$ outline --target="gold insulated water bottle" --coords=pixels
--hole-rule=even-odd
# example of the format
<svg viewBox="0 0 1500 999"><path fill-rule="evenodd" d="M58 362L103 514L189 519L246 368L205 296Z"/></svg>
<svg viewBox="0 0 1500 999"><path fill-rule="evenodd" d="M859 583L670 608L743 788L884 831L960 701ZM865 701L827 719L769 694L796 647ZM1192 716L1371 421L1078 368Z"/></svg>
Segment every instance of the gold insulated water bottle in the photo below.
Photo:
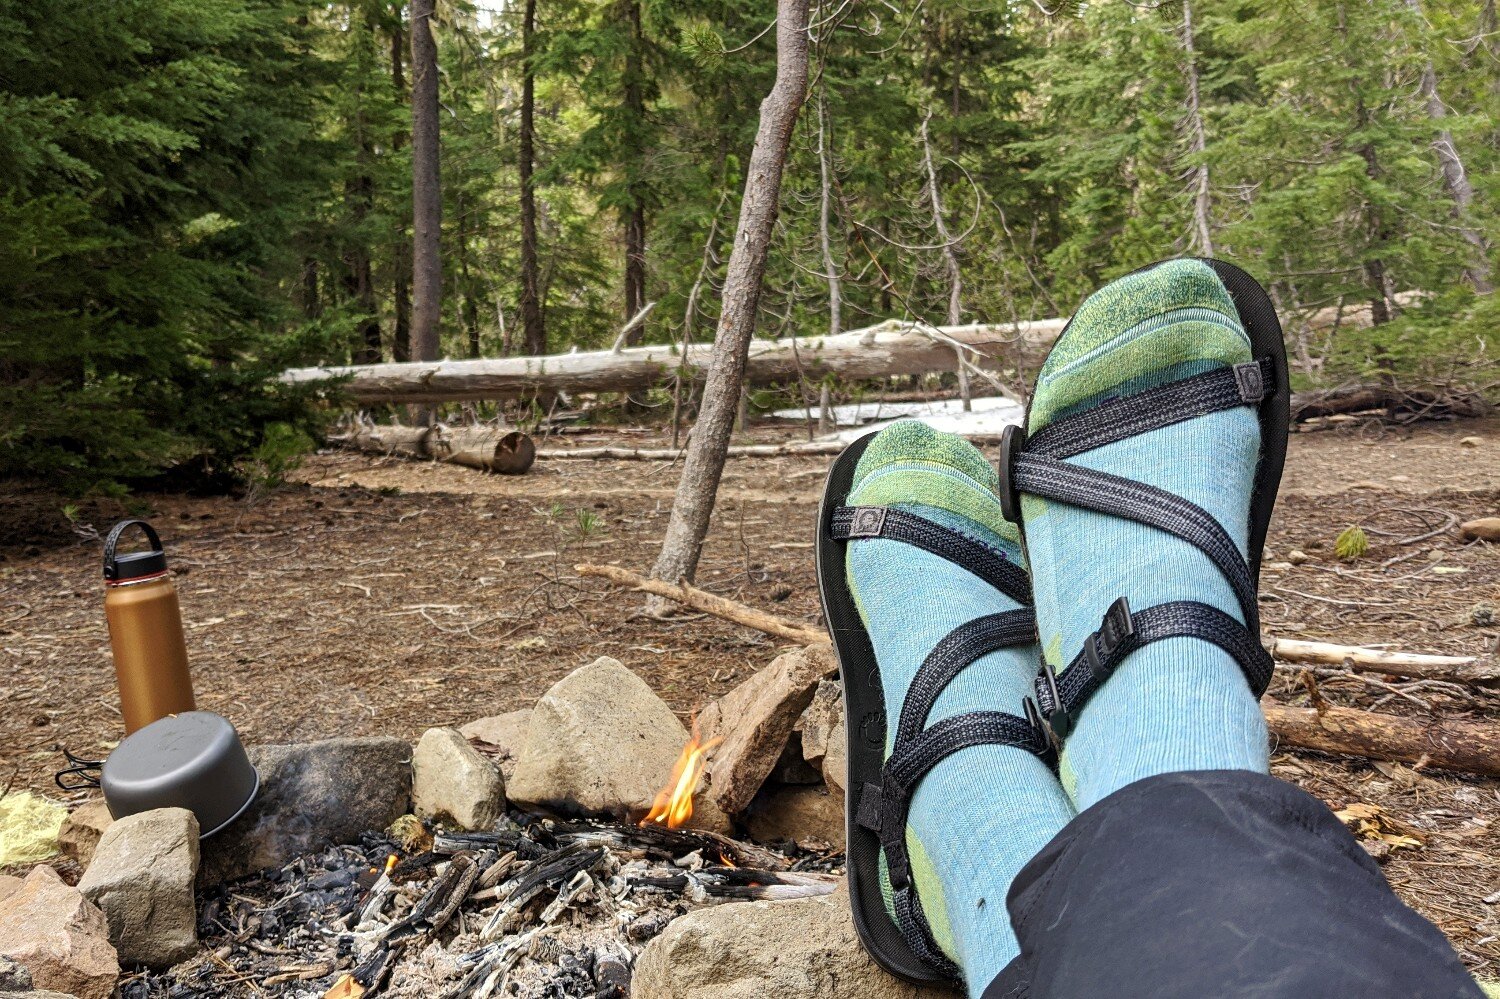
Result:
<svg viewBox="0 0 1500 999"><path fill-rule="evenodd" d="M127 735L161 718L195 709L195 700L189 672L179 602L158 535L148 523L133 519L117 523L106 538L104 552L105 608L123 716ZM150 550L116 555L116 546L123 531L137 525L150 543Z"/></svg>

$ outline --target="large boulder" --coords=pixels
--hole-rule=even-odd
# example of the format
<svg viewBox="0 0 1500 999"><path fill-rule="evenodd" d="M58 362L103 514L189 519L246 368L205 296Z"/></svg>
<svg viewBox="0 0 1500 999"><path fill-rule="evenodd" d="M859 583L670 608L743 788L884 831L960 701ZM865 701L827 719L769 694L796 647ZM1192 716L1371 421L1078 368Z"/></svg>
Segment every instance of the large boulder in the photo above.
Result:
<svg viewBox="0 0 1500 999"><path fill-rule="evenodd" d="M113 993L120 970L116 952L108 938L108 925L102 912L76 889L66 884L51 867L40 865L30 870L20 889L0 903L0 954L26 967L37 988L67 993L82 999L106 999Z"/></svg>
<svg viewBox="0 0 1500 999"><path fill-rule="evenodd" d="M491 830L505 809L505 785L500 771L494 763L479 754L457 730L449 728L434 728L426 731L420 739L412 761L413 780L412 791L413 811L420 817L439 820L466 830Z"/></svg>
<svg viewBox="0 0 1500 999"><path fill-rule="evenodd" d="M0 990L8 992L28 992L34 988L34 983L29 971L22 965L9 958L0 956Z"/></svg>
<svg viewBox="0 0 1500 999"><path fill-rule="evenodd" d="M829 896L785 901L731 903L693 911L676 919L640 953L636 966L632 994L656 999L954 999L956 993L947 989L912 986L882 971L861 947L852 922L845 888Z"/></svg>
<svg viewBox="0 0 1500 999"><path fill-rule="evenodd" d="M60 851L84 867L88 867L104 830L114 821L105 802L101 798L84 804L72 812L63 822L58 837Z"/></svg>
<svg viewBox="0 0 1500 999"><path fill-rule="evenodd" d="M774 769L799 718L808 707L821 680L837 671L837 662L829 645L816 645L784 654L703 710L699 720L704 739L718 739L707 764L713 798L723 811L732 815L744 811Z"/></svg>
<svg viewBox="0 0 1500 999"><path fill-rule="evenodd" d="M523 709L499 715L480 718L459 727L458 731L482 753L492 759L498 766L507 785L511 780L529 729L531 709Z"/></svg>
<svg viewBox="0 0 1500 999"><path fill-rule="evenodd" d="M362 832L383 829L410 810L412 747L396 738L339 738L310 743L253 747L248 753L260 776L261 786L257 798L239 819L204 842L199 883L210 884L246 876L264 868L281 866L297 855L318 851L329 845L356 841Z"/></svg>
<svg viewBox="0 0 1500 999"><path fill-rule="evenodd" d="M643 680L615 659L603 657L556 682L540 699L531 714L526 741L507 791L510 801L567 815L602 814L624 819L637 818L650 808L658 791L670 782L674 766L690 736L680 720ZM695 801L694 827L726 829L728 822L700 796Z"/></svg>
<svg viewBox="0 0 1500 999"><path fill-rule="evenodd" d="M123 963L165 969L191 956L198 948L194 886L199 863L199 824L193 812L180 808L164 808L129 815L111 824L101 837L92 863L78 887L82 894L101 909L108 923L110 939Z"/></svg>

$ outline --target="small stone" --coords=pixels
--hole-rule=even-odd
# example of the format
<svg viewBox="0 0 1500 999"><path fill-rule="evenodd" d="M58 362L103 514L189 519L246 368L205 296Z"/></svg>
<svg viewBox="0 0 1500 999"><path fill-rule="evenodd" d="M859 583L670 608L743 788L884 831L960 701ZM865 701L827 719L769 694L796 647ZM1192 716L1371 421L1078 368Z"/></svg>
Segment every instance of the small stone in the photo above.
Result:
<svg viewBox="0 0 1500 999"><path fill-rule="evenodd" d="M1495 603L1482 601L1475 604L1470 610L1470 619L1473 624L1480 627L1489 627L1495 625L1500 619Z"/></svg>
<svg viewBox="0 0 1500 999"><path fill-rule="evenodd" d="M0 957L0 990L15 992L29 992L35 987L30 972L22 965L6 957Z"/></svg>
<svg viewBox="0 0 1500 999"><path fill-rule="evenodd" d="M754 841L765 843L789 841L800 843L806 840L817 840L843 850L845 842L844 796L842 792L817 786L769 788L756 797L746 817L747 827Z"/></svg>
<svg viewBox="0 0 1500 999"><path fill-rule="evenodd" d="M89 864L102 834L114 820L103 800L95 800L84 804L74 811L65 819L59 832L58 841L61 852L86 868Z"/></svg>
<svg viewBox="0 0 1500 999"><path fill-rule="evenodd" d="M129 815L111 824L99 841L93 860L78 889L104 913L120 961L161 970L188 958L198 949L194 884L199 862L199 825L193 812L179 808L164 808Z"/></svg>
<svg viewBox="0 0 1500 999"><path fill-rule="evenodd" d="M1460 446L1468 448L1479 448L1484 442L1484 438L1477 436L1468 436L1461 438L1458 442Z"/></svg>
<svg viewBox="0 0 1500 999"><path fill-rule="evenodd" d="M677 918L642 950L636 964L632 990L634 995L659 999L954 999L956 993L946 988L913 986L884 972L862 948L852 924L846 889L842 887L832 895L787 901L730 903L699 909Z"/></svg>
<svg viewBox="0 0 1500 999"><path fill-rule="evenodd" d="M329 845L356 842L362 833L383 829L410 810L412 747L403 740L392 738L339 738L310 743L253 747L248 753L262 780L257 798L239 819L204 842L199 884L212 884L241 877L269 867L278 867L297 856L321 850Z"/></svg>
<svg viewBox="0 0 1500 999"><path fill-rule="evenodd" d="M25 966L37 987L67 993L82 999L107 999L114 990L120 971L116 953L108 938L108 927L104 914L77 890L65 883L50 866L38 865L27 874L21 889L0 903L0 954Z"/></svg>
<svg viewBox="0 0 1500 999"><path fill-rule="evenodd" d="M491 830L505 808L505 785L500 771L496 765L479 754L457 730L450 728L434 728L426 731L420 739L412 761L413 780L412 791L413 809L417 816L448 822L464 830Z"/></svg>
<svg viewBox="0 0 1500 999"><path fill-rule="evenodd" d="M1299 549L1293 549L1287 553L1287 562L1294 566L1303 564L1309 561L1309 557L1306 553Z"/></svg>
<svg viewBox="0 0 1500 999"><path fill-rule="evenodd" d="M736 814L744 811L774 769L797 720L807 708L820 681L837 672L837 662L829 645L820 644L784 654L703 710L699 718L703 738L721 740L710 756L706 769L710 779L714 800L725 813Z"/></svg>
<svg viewBox="0 0 1500 999"><path fill-rule="evenodd" d="M625 819L638 818L649 810L657 794L671 779L673 768L690 736L680 720L640 677L613 658L603 657L560 680L541 697L532 713L525 743L507 792L511 802L565 814L603 814ZM695 800L693 827L728 831L728 821L701 793Z"/></svg>
<svg viewBox="0 0 1500 999"><path fill-rule="evenodd" d="M483 754L495 761L507 783L512 779L529 728L531 709L524 709L503 714L476 719L460 727L459 732L472 743Z"/></svg>
<svg viewBox="0 0 1500 999"><path fill-rule="evenodd" d="M1480 540L1488 542L1500 542L1500 516L1480 518L1466 522L1460 525L1460 531L1464 538L1471 540Z"/></svg>

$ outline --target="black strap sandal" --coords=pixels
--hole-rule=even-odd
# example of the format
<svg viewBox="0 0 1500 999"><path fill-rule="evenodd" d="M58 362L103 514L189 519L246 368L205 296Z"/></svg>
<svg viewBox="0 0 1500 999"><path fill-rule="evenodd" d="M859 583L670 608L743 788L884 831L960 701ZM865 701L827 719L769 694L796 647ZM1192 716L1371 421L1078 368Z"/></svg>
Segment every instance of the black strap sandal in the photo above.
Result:
<svg viewBox="0 0 1500 999"><path fill-rule="evenodd" d="M912 983L925 984L961 980L959 969L943 955L933 938L912 882L905 832L912 795L923 777L945 758L967 747L990 744L1021 747L1054 764L1052 745L1039 716L1020 717L999 711L975 711L945 719L927 728L928 718L940 694L962 670L990 652L1035 641L1036 628L1028 573L1001 552L925 518L894 508L845 505L857 464L874 433L854 442L838 456L829 474L821 504L816 549L820 596L842 676L848 758L846 867L855 926L867 951L888 971ZM918 670L905 696L891 755L885 759L887 725L881 679L871 641L861 621L846 576L846 544L852 539L882 538L912 545L957 565L1023 605L1021 609L979 617L953 630L937 643ZM894 922L884 902L879 872L883 852L893 896Z"/></svg>
<svg viewBox="0 0 1500 999"><path fill-rule="evenodd" d="M1223 261L1205 260L1217 273L1232 297L1257 360L1196 375L1117 399L1051 423L1029 439L1021 427L1009 427L1002 439L999 465L1001 502L1006 518L1023 527L1019 498L1024 493L1149 525L1194 545L1210 559L1234 591L1244 623L1212 606L1194 601L1175 601L1135 610L1123 595L1109 607L1099 629L1085 640L1082 650L1059 674L1045 662L1035 684L1034 712L1043 716L1056 743L1067 738L1081 709L1130 653L1150 643L1172 637L1194 637L1217 645L1237 661L1256 697L1262 696L1272 677L1272 659L1260 644L1257 599L1260 559L1284 464L1290 414L1287 364L1281 328L1269 297L1250 275ZM1225 529L1203 509L1174 494L1131 479L1066 463L1065 459L1119 440L1209 414L1243 406L1255 408L1263 434L1251 508L1247 559L1243 558Z"/></svg>

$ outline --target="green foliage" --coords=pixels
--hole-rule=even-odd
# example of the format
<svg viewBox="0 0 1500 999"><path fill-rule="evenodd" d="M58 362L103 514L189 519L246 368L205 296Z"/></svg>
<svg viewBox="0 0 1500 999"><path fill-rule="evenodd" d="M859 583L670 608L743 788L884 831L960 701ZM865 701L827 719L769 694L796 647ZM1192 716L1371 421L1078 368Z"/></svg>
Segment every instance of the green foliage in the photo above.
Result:
<svg viewBox="0 0 1500 999"><path fill-rule="evenodd" d="M1351 525L1339 534L1334 545L1335 554L1341 559L1348 560L1360 558L1368 553L1370 546L1367 534L1359 525Z"/></svg>
<svg viewBox="0 0 1500 999"><path fill-rule="evenodd" d="M305 458L316 446L315 441L298 427L284 423L273 423L266 426L262 440L241 463L240 470L253 489L260 493L280 487L285 483L289 474L299 468Z"/></svg>

